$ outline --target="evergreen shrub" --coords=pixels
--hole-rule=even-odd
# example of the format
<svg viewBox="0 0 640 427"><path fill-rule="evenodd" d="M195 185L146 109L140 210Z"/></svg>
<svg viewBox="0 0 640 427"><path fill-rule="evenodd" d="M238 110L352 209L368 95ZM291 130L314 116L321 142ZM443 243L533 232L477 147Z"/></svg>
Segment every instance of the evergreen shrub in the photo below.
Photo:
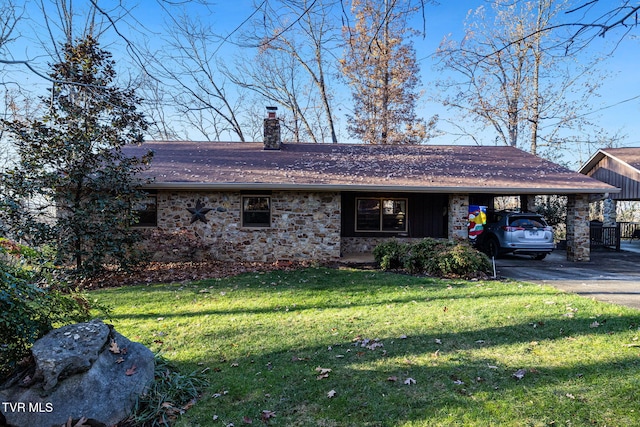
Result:
<svg viewBox="0 0 640 427"><path fill-rule="evenodd" d="M374 259L382 270L403 269L412 274L419 274L424 273L439 277L471 277L490 272L491 264L487 256L466 243L430 238L426 238L414 243L401 243L393 239L379 244L374 250Z"/></svg>

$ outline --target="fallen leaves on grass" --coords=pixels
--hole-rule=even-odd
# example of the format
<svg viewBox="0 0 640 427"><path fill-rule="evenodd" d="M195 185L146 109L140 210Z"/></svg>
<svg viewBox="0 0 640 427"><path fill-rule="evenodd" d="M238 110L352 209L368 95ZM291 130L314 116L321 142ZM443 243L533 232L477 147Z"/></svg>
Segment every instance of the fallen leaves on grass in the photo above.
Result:
<svg viewBox="0 0 640 427"><path fill-rule="evenodd" d="M333 390L331 390L327 393L327 397L330 398L336 397L337 393L336 391L332 389Z"/></svg>
<svg viewBox="0 0 640 427"><path fill-rule="evenodd" d="M318 376L316 377L318 381L319 380L330 377L329 376L329 373L333 370L329 368L323 368L319 366L315 368L316 373L317 372L319 372Z"/></svg>
<svg viewBox="0 0 640 427"><path fill-rule="evenodd" d="M353 339L354 345L357 346L363 347L373 351L373 350L384 347L384 345L380 340L376 338L377 339L362 338L361 336L357 336L357 337Z"/></svg>
<svg viewBox="0 0 640 427"><path fill-rule="evenodd" d="M78 280L76 286L85 290L93 289L155 283L180 282L229 277L250 272L265 272L277 270L284 270L288 271L306 267L310 264L301 261L285 265L281 263L249 262L201 261L203 262L151 262L136 270L127 272L116 270L108 270L97 276Z"/></svg>

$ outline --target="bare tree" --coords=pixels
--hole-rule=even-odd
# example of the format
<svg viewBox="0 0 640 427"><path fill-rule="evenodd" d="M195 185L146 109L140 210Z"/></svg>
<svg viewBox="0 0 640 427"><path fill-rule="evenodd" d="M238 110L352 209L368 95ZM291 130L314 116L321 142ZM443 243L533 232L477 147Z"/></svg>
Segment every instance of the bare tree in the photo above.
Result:
<svg viewBox="0 0 640 427"><path fill-rule="evenodd" d="M605 37L617 29L622 31L620 38L624 37L639 26L640 22L638 18L638 14L640 10L640 5L636 1L626 0L618 0L618 5L613 5L611 1L591 0L583 0L566 12L568 18L577 20L566 24L560 24L566 26L577 28L568 39L570 46L575 45L584 46L596 37Z"/></svg>
<svg viewBox="0 0 640 427"><path fill-rule="evenodd" d="M161 51L148 53L150 74L161 81L171 98L171 104L189 127L196 130L204 137L211 140L219 140L223 138L234 138L245 141L241 115L244 98L242 92L229 87L229 79L219 70L222 66L216 50L220 40L210 24L202 22L198 17L184 14L173 20L174 26L170 29Z"/></svg>
<svg viewBox="0 0 640 427"><path fill-rule="evenodd" d="M288 67L296 72L295 80L306 87L305 91L297 94L297 98L304 97L313 101L303 108L302 99L293 99L291 90L285 91L279 96L273 91L269 97L290 111L293 117L299 119L304 125L310 139L314 142L323 142L328 138L333 144L338 142L332 104L329 76L335 73L335 59L332 55L332 50L336 48L339 40L339 30L336 24L337 20L334 11L341 3L335 0L283 0L278 3L278 8L264 9L261 23L255 23L253 32L244 36L259 46L258 60L262 62L271 62L274 67ZM251 78L258 81L263 80L261 76L254 73ZM248 86L261 91L250 83ZM294 59L295 63L290 63L290 58Z"/></svg>
<svg viewBox="0 0 640 427"><path fill-rule="evenodd" d="M226 73L236 86L250 90L255 93L262 102L279 105L285 108L286 112L281 118L284 128L283 139L295 142L318 142L316 123L308 119L311 104L315 104L315 99L301 78L303 71L299 62L289 55L283 55L280 51L262 50L251 60L238 60L234 72L227 70Z"/></svg>
<svg viewBox="0 0 640 427"><path fill-rule="evenodd" d="M0 95L2 98L0 105L0 119L6 120L14 118L18 106L20 102L20 89L16 82L6 75L5 68L12 63L10 52L10 45L17 37L16 30L16 26L23 16L23 10L16 5L13 1L9 0L0 4ZM13 151L5 139L5 131L4 127L0 127L0 171L4 170L10 163L14 155Z"/></svg>
<svg viewBox="0 0 640 427"><path fill-rule="evenodd" d="M356 16L354 25L344 27L345 53L341 63L342 72L351 89L354 106L352 115L348 117L350 134L367 143L376 144L391 144L420 143L427 139L428 129L424 121L416 116L415 109L420 93L417 89L419 69L413 46L409 39L413 33L408 24L407 19L418 10L409 1L397 0L352 0L352 13ZM428 126L433 126L433 120Z"/></svg>
<svg viewBox="0 0 640 427"><path fill-rule="evenodd" d="M575 135L589 133L595 134L601 131L582 113L591 110L590 100L596 95L601 81L594 71L599 58L580 64L557 48L562 43L552 32L542 30L554 26L554 19L567 8L565 1L543 0L521 1L493 0L491 12L481 6L467 17L465 36L461 42L444 39L437 54L441 60L439 66L442 71L454 71L457 77L437 82L444 105L459 111L472 121L459 121L457 125L460 131L480 143L478 137L486 127L492 129L497 143L524 148L533 153L557 159L563 148L573 147L585 140Z"/></svg>

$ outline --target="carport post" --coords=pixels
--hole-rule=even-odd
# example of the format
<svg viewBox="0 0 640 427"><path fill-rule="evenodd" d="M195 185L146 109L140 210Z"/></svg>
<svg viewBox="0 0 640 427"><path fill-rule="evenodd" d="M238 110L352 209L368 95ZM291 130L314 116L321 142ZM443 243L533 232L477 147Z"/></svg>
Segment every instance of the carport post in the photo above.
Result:
<svg viewBox="0 0 640 427"><path fill-rule="evenodd" d="M616 225L617 221L617 205L616 201L610 198L606 198L602 200L603 206L603 226L607 227L611 227Z"/></svg>
<svg viewBox="0 0 640 427"><path fill-rule="evenodd" d="M566 230L567 236L567 260L572 261L590 261L590 238L589 215L589 200L588 195L582 194L568 195L567 208Z"/></svg>

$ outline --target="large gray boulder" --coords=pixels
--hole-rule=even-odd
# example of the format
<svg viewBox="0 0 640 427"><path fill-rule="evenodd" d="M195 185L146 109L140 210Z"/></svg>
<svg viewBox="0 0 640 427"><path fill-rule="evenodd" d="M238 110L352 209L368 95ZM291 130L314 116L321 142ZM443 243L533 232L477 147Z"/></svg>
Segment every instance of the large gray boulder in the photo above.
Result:
<svg viewBox="0 0 640 427"><path fill-rule="evenodd" d="M84 417L92 419L109 426L114 425L128 417L131 413L137 398L154 379L154 354L143 345L129 340L100 320L68 326L52 331L34 344L32 351L36 365L35 375L0 391L1 412L5 415L7 424L18 426L62 426L69 418L78 419Z"/></svg>

